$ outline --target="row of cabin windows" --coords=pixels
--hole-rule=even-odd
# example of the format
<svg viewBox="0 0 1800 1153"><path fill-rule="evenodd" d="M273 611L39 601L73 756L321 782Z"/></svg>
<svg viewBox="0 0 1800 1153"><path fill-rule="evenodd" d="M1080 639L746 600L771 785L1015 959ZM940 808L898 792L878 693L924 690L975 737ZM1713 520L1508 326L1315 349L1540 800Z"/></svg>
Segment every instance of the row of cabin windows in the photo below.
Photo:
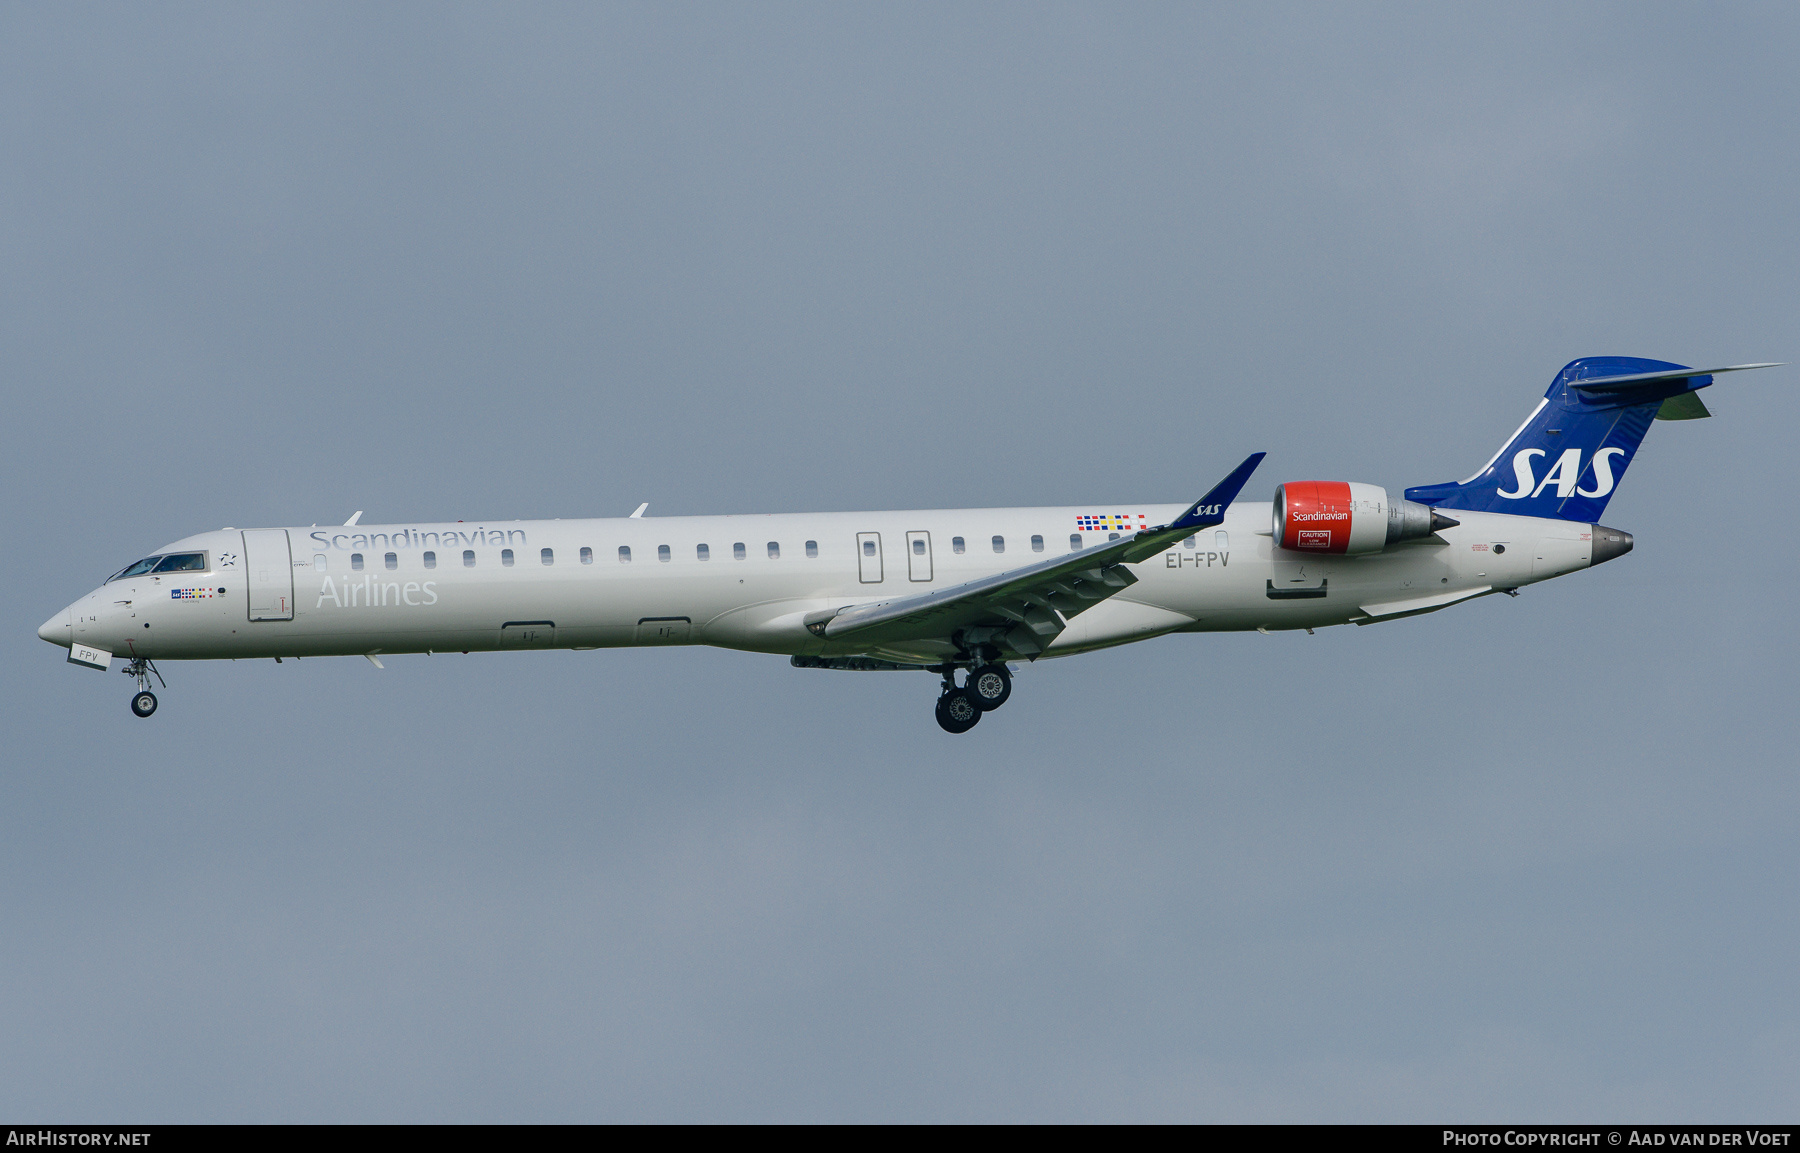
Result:
<svg viewBox="0 0 1800 1153"><path fill-rule="evenodd" d="M765 546L767 558L773 560L781 559L781 547L779 542L769 540ZM732 549L733 559L740 561L748 559L748 548L744 542L734 542ZM700 561L709 561L711 557L710 545L704 543L696 545L695 558ZM657 558L659 562L670 562L672 558L671 546L664 544L657 547ZM807 558L818 558L819 552L817 540L807 540L804 546ZM619 546L618 559L620 563L631 563L633 558L630 546Z"/></svg>
<svg viewBox="0 0 1800 1153"><path fill-rule="evenodd" d="M436 569L438 562L436 551L426 551L421 554L423 568ZM366 567L364 554L357 552L350 555L351 570L361 571ZM543 547L540 551L540 563L548 567L555 563L554 549ZM398 569L398 555L394 551L383 554L383 564L387 570ZM501 549L501 563L505 568L515 565L515 553L511 548ZM462 550L462 562L465 567L474 567L477 563L475 550ZM733 544L733 557L738 560L747 559L747 546L741 541ZM769 541L766 546L768 559L779 559L781 554L779 542ZM579 550L580 564L592 564L594 555L592 547L583 547ZM710 546L700 543L696 548L696 559L704 561L710 560ZM806 557L815 558L819 555L817 540L807 540L805 544ZM631 546L619 546L618 556L621 563L629 563L632 558ZM328 567L328 557L321 553L314 556L314 569L322 571ZM658 547L658 560L665 562L672 559L670 546L662 545Z"/></svg>
<svg viewBox="0 0 1800 1153"><path fill-rule="evenodd" d="M732 547L734 560L746 560L748 553L744 542L735 542ZM996 535L991 538L992 551L997 554L1006 552L1005 536ZM437 568L437 555L434 550L422 553L423 568ZM540 563L546 567L554 564L554 549L544 547L540 552ZM351 568L359 572L365 568L364 553L351 553ZM658 561L667 563L673 558L670 546L661 544L657 549ZM394 551L383 555L385 569L398 569L398 556ZM710 546L703 543L696 546L696 558L701 561L710 561ZM501 549L501 564L507 568L515 564L514 550ZM952 550L958 555L967 552L964 537L956 536L952 538ZM580 564L593 564L593 550L589 546L579 549ZM1044 552L1044 536L1034 534L1030 539L1032 552ZM619 546L618 554L619 563L630 563L632 558L631 546ZM780 559L779 542L769 541L766 545L768 559ZM475 550L463 550L462 562L465 567L475 567L476 561ZM1221 550L1227 549L1228 534L1221 530L1214 534L1216 547ZM913 554L925 556L926 541L915 538L911 543ZM1069 536L1070 551L1079 551L1082 546L1082 534L1076 533ZM818 557L818 542L809 539L805 544L806 557ZM876 556L876 543L870 539L863 542L864 556ZM314 568L323 571L327 566L327 556L315 553ZM1182 542L1185 549L1196 549L1196 537L1190 537ZM1109 533L1108 540L1118 539L1118 533Z"/></svg>

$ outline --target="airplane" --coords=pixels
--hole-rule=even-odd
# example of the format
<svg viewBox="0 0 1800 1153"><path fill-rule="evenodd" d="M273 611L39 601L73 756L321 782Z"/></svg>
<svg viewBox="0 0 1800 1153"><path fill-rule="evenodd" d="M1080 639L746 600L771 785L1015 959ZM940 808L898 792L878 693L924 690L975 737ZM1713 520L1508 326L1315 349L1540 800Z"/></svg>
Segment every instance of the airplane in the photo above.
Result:
<svg viewBox="0 0 1800 1153"><path fill-rule="evenodd" d="M1403 620L1599 565L1631 551L1633 535L1597 523L1652 422L1710 416L1698 393L1716 374L1777 366L1769 363L1698 369L1646 358L1592 357L1565 365L1529 416L1484 466L1464 481L1407 488L1400 500L1373 483L1290 480L1265 504L1236 500L1265 454L1253 452L1193 504L1097 504L1055 507L646 518L646 504L624 518L359 525L360 512L338 527L222 529L182 538L127 566L44 623L38 636L68 650L68 663L105 671L116 654L137 686L130 708L140 718L156 712L157 661L362 655L378 666L386 654L703 645L788 656L797 669L930 671L942 678L934 715L944 731L963 734L1011 697L1014 666L1180 633L1293 630Z"/></svg>

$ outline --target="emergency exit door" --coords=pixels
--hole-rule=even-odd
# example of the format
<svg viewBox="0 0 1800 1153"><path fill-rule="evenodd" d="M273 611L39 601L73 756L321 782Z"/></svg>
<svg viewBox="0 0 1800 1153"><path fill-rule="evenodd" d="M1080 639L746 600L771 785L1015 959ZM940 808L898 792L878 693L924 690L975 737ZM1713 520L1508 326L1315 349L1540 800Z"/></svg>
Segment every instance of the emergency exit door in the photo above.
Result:
<svg viewBox="0 0 1800 1153"><path fill-rule="evenodd" d="M906 535L909 580L916 582L930 582L933 577L930 535L928 531L909 531Z"/></svg>
<svg viewBox="0 0 1800 1153"><path fill-rule="evenodd" d="M287 530L244 530L241 534L244 544L244 568L247 581L248 620L253 621L291 621L294 616L294 593L293 568Z"/></svg>
<svg viewBox="0 0 1800 1153"><path fill-rule="evenodd" d="M857 533L857 555L859 567L859 580L863 583L879 583L883 581L883 562L879 532Z"/></svg>

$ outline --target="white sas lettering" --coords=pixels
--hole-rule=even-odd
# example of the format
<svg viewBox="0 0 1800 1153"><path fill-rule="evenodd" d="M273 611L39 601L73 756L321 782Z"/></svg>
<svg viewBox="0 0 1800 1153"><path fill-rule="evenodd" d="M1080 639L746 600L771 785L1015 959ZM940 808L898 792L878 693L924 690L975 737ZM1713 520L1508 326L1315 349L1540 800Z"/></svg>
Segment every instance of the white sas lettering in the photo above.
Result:
<svg viewBox="0 0 1800 1153"><path fill-rule="evenodd" d="M1617 447L1610 447L1599 450L1593 458L1592 467L1596 488L1592 491L1580 488L1576 490L1577 495L1592 497L1606 496L1612 491L1616 483L1611 466L1611 457L1624 455L1625 449Z"/></svg>
<svg viewBox="0 0 1800 1153"><path fill-rule="evenodd" d="M1557 499L1566 499L1573 494L1580 476L1580 449L1571 448L1564 451L1559 457L1556 464L1531 493L1534 498L1539 495L1554 481L1557 487Z"/></svg>
<svg viewBox="0 0 1800 1153"><path fill-rule="evenodd" d="M1526 449L1516 453L1512 461L1518 491L1498 490L1497 495L1510 499L1522 499L1532 494L1536 481L1530 457L1546 455L1542 449Z"/></svg>

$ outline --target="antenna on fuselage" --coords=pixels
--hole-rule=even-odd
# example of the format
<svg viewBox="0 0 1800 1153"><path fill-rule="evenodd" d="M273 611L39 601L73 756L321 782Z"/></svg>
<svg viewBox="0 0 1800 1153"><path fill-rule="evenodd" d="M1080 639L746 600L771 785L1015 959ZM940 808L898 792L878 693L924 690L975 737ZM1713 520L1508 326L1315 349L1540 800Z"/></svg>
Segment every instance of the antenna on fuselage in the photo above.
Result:
<svg viewBox="0 0 1800 1153"><path fill-rule="evenodd" d="M344 526L347 527L356 525L361 515L363 514L363 510L357 510L351 517L344 522Z"/></svg>
<svg viewBox="0 0 1800 1153"><path fill-rule="evenodd" d="M638 506L636 510L629 515L629 519L641 519L648 507L649 502L644 502Z"/></svg>

